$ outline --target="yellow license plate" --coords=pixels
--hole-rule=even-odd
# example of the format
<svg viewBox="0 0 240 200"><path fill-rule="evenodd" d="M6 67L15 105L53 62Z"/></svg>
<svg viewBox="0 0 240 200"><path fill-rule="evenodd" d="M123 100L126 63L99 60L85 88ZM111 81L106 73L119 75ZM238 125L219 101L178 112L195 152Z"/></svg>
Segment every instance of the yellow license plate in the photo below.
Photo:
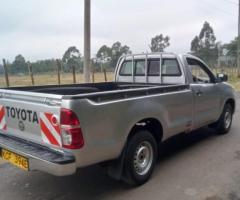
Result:
<svg viewBox="0 0 240 200"><path fill-rule="evenodd" d="M2 149L1 154L1 158L2 156L3 160L5 160L18 167L23 170L28 171L29 169L29 164L28 159L24 157L10 151L3 149Z"/></svg>

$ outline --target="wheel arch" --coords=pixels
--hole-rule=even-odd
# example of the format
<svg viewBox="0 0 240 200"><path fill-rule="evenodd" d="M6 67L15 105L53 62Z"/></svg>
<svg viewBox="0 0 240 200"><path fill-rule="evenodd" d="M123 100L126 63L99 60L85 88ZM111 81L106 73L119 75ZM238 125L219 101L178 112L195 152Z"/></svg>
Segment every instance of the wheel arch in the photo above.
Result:
<svg viewBox="0 0 240 200"><path fill-rule="evenodd" d="M128 135L127 140L128 142L130 138L139 131L142 130L146 130L150 132L154 137L156 140L157 144L161 143L161 142L163 138L163 128L162 124L158 119L154 118L145 118L141 120L140 120L134 124L134 125L131 129Z"/></svg>
<svg viewBox="0 0 240 200"><path fill-rule="evenodd" d="M116 180L120 180L122 176L125 177L125 175L123 169L128 143L133 136L139 131L144 130L148 130L153 136L156 140L157 145L159 145L163 138L163 127L161 123L158 119L154 118L145 118L141 120L140 120L134 124L132 128L130 128L130 130L127 136L127 138L125 142L125 144L118 159L114 160L109 166L108 164L108 175Z"/></svg>
<svg viewBox="0 0 240 200"><path fill-rule="evenodd" d="M230 98L226 100L224 105L229 104L231 105L233 109L233 114L235 111L236 107L236 103L234 99L232 98Z"/></svg>

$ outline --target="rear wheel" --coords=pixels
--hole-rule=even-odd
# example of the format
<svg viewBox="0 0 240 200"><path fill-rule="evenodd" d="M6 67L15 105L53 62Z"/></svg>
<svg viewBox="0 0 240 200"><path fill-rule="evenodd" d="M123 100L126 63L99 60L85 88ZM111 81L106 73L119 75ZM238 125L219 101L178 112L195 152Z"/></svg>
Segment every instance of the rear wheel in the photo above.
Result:
<svg viewBox="0 0 240 200"><path fill-rule="evenodd" d="M150 132L143 130L145 131L139 131L132 136L128 142L127 149L125 156L124 167L125 181L129 184L134 186L143 184L148 181L152 174L156 162L157 154L157 144L155 139Z"/></svg>
<svg viewBox="0 0 240 200"><path fill-rule="evenodd" d="M223 110L223 114L222 112L220 119L214 124L214 127L218 133L219 134L226 134L230 131L232 123L233 115L233 109L231 105L230 104L226 104Z"/></svg>

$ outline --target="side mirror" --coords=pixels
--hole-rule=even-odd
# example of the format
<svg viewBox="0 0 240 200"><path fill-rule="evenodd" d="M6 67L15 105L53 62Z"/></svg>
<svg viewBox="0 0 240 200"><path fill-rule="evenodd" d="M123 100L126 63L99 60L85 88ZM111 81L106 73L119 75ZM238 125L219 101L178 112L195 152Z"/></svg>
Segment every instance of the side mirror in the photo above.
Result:
<svg viewBox="0 0 240 200"><path fill-rule="evenodd" d="M219 74L218 72L217 77L218 82L227 82L228 80L228 75L220 73Z"/></svg>

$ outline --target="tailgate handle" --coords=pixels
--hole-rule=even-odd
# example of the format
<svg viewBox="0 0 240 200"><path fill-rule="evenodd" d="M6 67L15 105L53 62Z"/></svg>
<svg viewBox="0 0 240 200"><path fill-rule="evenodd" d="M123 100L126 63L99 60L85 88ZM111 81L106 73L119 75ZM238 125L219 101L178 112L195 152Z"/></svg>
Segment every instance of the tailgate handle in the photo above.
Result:
<svg viewBox="0 0 240 200"><path fill-rule="evenodd" d="M55 99L46 98L44 102L45 102L45 104L52 106L60 106L61 104L61 100Z"/></svg>

